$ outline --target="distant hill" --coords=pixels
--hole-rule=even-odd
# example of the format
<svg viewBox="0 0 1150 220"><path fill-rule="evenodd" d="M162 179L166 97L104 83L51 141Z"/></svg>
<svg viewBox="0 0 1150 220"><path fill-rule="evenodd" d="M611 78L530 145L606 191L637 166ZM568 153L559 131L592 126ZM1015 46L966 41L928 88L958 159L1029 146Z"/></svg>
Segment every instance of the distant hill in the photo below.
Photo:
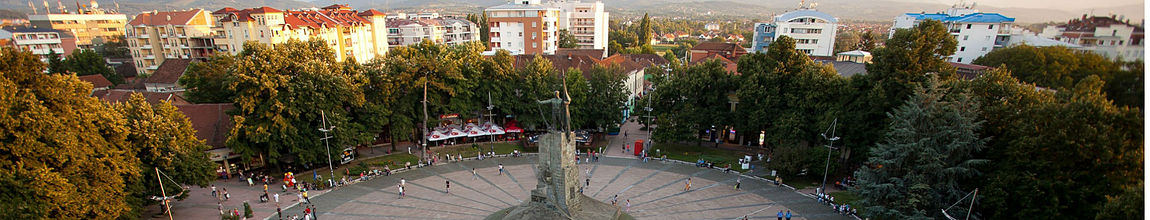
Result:
<svg viewBox="0 0 1150 220"><path fill-rule="evenodd" d="M321 7L335 3L346 4L358 9L375 8L383 11L400 10L410 11L419 10L429 10L444 13L477 13L486 7L506 3L506 0L312 0L308 1L288 0L118 0L122 12L133 15L143 11L200 8L215 10L223 7L246 8L266 6L282 9L310 7ZM799 7L795 0L604 0L608 10L616 17L640 16L644 13L665 17L713 17L717 19L734 18L764 19ZM938 12L946 9L950 5L928 2L912 2L888 0L818 0L818 9L843 19L884 22L891 22L894 17L904 13L928 12ZM1017 18L1018 23L1064 22L1070 19L1079 17L1091 10L1072 11L1026 8L998 8L986 6L978 6L979 11L994 12ZM1143 5L1139 4L1129 6L1093 9L1095 15L1106 15L1112 12L1123 15L1134 23L1139 23L1144 17ZM0 0L0 9L8 9L28 13L27 0ZM115 7L110 0L100 0L101 6L105 8ZM64 3L71 10L75 10L75 4ZM38 9L42 11L42 5L37 4Z"/></svg>

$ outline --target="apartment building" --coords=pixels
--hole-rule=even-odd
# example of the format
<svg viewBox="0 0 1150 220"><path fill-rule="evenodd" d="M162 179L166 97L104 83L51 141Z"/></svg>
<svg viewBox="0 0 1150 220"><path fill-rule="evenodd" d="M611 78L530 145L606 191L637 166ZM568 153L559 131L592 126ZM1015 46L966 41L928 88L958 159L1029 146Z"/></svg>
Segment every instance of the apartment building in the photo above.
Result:
<svg viewBox="0 0 1150 220"><path fill-rule="evenodd" d="M30 22L34 27L67 31L71 35L75 37L77 45L82 48L93 48L95 44L124 35L127 18L124 14L116 13L112 11L99 8L98 4L92 1L90 6L86 8L80 8L76 13L67 13L67 11L62 9L53 13L47 10L42 14L34 14L28 16Z"/></svg>
<svg viewBox="0 0 1150 220"><path fill-rule="evenodd" d="M947 58L949 62L967 64L997 48L1005 47L1010 43L1011 27L1015 19L996 13L983 13L971 7L960 5L939 13L909 13L896 17L888 37L892 37L897 30L911 28L924 20L929 19L941 21L950 33L958 42L955 54Z"/></svg>
<svg viewBox="0 0 1150 220"><path fill-rule="evenodd" d="M342 60L351 57L360 62L366 62L378 56L384 55L388 51L386 20L385 14L374 9L361 12L353 10L345 5L336 4L315 10L280 10L268 7L255 8L239 10L231 8L220 9L211 14L216 23L215 33L215 43L220 50L235 54L240 52L244 43L250 41L268 44L282 43L292 39L304 41L319 39L326 42L333 50L337 59Z"/></svg>
<svg viewBox="0 0 1150 220"><path fill-rule="evenodd" d="M65 31L51 29L24 27L26 26L10 26L0 29L0 39L7 39L7 45L1 45L8 47L13 47L20 51L28 51L40 57L40 61L48 62L48 55L53 51L61 58L68 56L77 48L75 38Z"/></svg>
<svg viewBox="0 0 1150 220"><path fill-rule="evenodd" d="M201 9L190 9L175 11L159 11L145 12L134 17L125 28L131 55L138 74L143 75L152 75L167 59L206 59L215 53L212 27L216 25L209 11Z"/></svg>
<svg viewBox="0 0 1150 220"><path fill-rule="evenodd" d="M450 45L456 45L479 40L478 32L480 28L474 23L464 19L437 17L418 17L420 18L402 19L388 19L386 25L388 28L388 45L391 47L407 46L417 44L425 40L429 40L435 43Z"/></svg>
<svg viewBox="0 0 1150 220"><path fill-rule="evenodd" d="M1045 38L1082 46L1076 49L1090 51L1114 60L1127 61L1144 60L1144 30L1142 26L1131 24L1128 19L1114 15L1108 16L1090 16L1084 15L1079 19L1074 19L1065 24L1053 26L1047 26L1039 36Z"/></svg>
<svg viewBox="0 0 1150 220"><path fill-rule="evenodd" d="M485 9L490 29L490 43L489 47L491 51L507 50L514 54L554 54L558 46L558 36L560 9L542 4L540 0L517 0Z"/></svg>
<svg viewBox="0 0 1150 220"><path fill-rule="evenodd" d="M605 12L604 5L600 0L596 0L593 2L584 2L580 0L554 0L544 4L559 9L560 13L558 25L560 29L566 29L570 34L574 35L577 43L577 49L607 49L608 43L608 29L609 13Z"/></svg>
<svg viewBox="0 0 1150 220"><path fill-rule="evenodd" d="M837 18L825 13L818 11L811 7L804 7L797 10L788 12L775 16L770 23L757 23L754 27L754 36L752 42L752 50L756 52L765 52L769 46L777 37L788 36L796 40L796 50L809 56L828 57L833 56L833 52L837 28Z"/></svg>

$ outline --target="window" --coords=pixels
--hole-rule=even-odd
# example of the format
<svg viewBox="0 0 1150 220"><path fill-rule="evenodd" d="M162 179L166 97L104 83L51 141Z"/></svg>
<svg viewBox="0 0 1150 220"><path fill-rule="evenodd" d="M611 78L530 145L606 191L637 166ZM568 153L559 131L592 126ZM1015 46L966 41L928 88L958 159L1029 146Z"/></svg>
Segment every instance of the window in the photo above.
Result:
<svg viewBox="0 0 1150 220"><path fill-rule="evenodd" d="M983 52L987 51L987 47L983 47L982 46L981 51L985 51Z"/></svg>
<svg viewBox="0 0 1150 220"><path fill-rule="evenodd" d="M537 22L532 22L531 28L532 27L534 27L532 28L537 27Z"/></svg>
<svg viewBox="0 0 1150 220"><path fill-rule="evenodd" d="M990 25L989 24L988 29L993 29L994 27L993 23L992 25Z"/></svg>
<svg viewBox="0 0 1150 220"><path fill-rule="evenodd" d="M964 41L969 39L969 35L963 35L963 39Z"/></svg>
<svg viewBox="0 0 1150 220"><path fill-rule="evenodd" d="M532 48L537 48L537 42L532 42Z"/></svg>
<svg viewBox="0 0 1150 220"><path fill-rule="evenodd" d="M965 47L960 47L959 51L965 51Z"/></svg>
<svg viewBox="0 0 1150 220"><path fill-rule="evenodd" d="M971 29L972 28L972 24L967 24L966 29Z"/></svg>
<svg viewBox="0 0 1150 220"><path fill-rule="evenodd" d="M518 32L518 36L521 37L523 37L523 32Z"/></svg>
<svg viewBox="0 0 1150 220"><path fill-rule="evenodd" d="M962 62L962 58L960 57L961 58L957 58L957 62L961 63Z"/></svg>
<svg viewBox="0 0 1150 220"><path fill-rule="evenodd" d="M1122 41L1121 39L1118 44L1119 45L1123 45L1124 43L1123 39Z"/></svg>

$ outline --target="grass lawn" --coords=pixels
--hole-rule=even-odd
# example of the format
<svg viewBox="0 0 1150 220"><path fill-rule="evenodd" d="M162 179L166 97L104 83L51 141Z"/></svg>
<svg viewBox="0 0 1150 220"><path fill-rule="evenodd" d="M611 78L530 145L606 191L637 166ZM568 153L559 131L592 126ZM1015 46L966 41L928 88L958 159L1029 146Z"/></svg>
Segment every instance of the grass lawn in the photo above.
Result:
<svg viewBox="0 0 1150 220"><path fill-rule="evenodd" d="M385 165L389 166L393 169L402 167L406 162L410 162L413 164L417 164L419 159L414 155L406 153L395 153L388 155L382 156L364 160L357 160L350 163L349 164L339 165L334 169L335 179L338 180L345 176L346 173L350 171L354 177L358 177L360 171L364 171L376 169L380 169L382 171ZM297 181L309 182L316 183L317 181L311 178L312 173L308 172L303 173L297 173L296 176ZM331 171L326 171L322 168L316 170L317 174L322 175L325 179L329 176Z"/></svg>
<svg viewBox="0 0 1150 220"><path fill-rule="evenodd" d="M669 50L673 49L677 47L677 45L673 44L655 44L657 45L652 45L652 47L656 52L661 53L666 51L664 50Z"/></svg>
<svg viewBox="0 0 1150 220"><path fill-rule="evenodd" d="M816 188L820 186L822 181L821 176L808 175L804 176L789 177L783 176L783 183L799 189L811 188L812 187ZM830 187L830 185L827 186Z"/></svg>
<svg viewBox="0 0 1150 220"><path fill-rule="evenodd" d="M659 155L651 155L655 157L660 157L665 153L668 159L672 159L690 162L694 162L701 158L709 162L714 162L716 167L723 167L727 164L732 164L732 169L743 171L737 163L739 159L743 157L744 153L714 148L705 143L703 146L697 146L694 144L658 143L648 152L654 154L655 150L659 150Z"/></svg>

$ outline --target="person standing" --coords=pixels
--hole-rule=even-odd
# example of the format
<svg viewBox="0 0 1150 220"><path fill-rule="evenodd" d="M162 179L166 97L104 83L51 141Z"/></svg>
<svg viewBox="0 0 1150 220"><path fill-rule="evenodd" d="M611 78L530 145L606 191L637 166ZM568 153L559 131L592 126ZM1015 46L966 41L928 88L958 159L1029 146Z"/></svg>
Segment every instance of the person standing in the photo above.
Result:
<svg viewBox="0 0 1150 220"><path fill-rule="evenodd" d="M311 204L311 203L306 190L302 191L302 196L307 203L310 204Z"/></svg>
<svg viewBox="0 0 1150 220"><path fill-rule="evenodd" d="M405 182L406 184L405 178L401 178L400 185L400 186L404 186L406 185Z"/></svg>
<svg viewBox="0 0 1150 220"><path fill-rule="evenodd" d="M629 210L631 206L631 204L628 198L626 201L626 211L630 212L629 211L631 210Z"/></svg>
<svg viewBox="0 0 1150 220"><path fill-rule="evenodd" d="M445 187L445 193L450 194L450 180L446 180Z"/></svg>
<svg viewBox="0 0 1150 220"><path fill-rule="evenodd" d="M224 200L226 201L230 199L230 195L226 189L227 188L223 188L223 190Z"/></svg>
<svg viewBox="0 0 1150 220"><path fill-rule="evenodd" d="M214 185L213 183L211 186L211 191L212 197L217 197L218 200L218 196L217 189Z"/></svg>
<svg viewBox="0 0 1150 220"><path fill-rule="evenodd" d="M777 216L777 220L782 220L784 216L783 212L781 209L779 212L778 210Z"/></svg>
<svg viewBox="0 0 1150 220"><path fill-rule="evenodd" d="M274 193L274 198L275 202L277 205L278 207L279 201L279 197L280 197L278 193L276 193L275 195Z"/></svg>
<svg viewBox="0 0 1150 220"><path fill-rule="evenodd" d="M785 219L787 220L791 220L792 216L790 209L789 211L788 209L785 215Z"/></svg>
<svg viewBox="0 0 1150 220"><path fill-rule="evenodd" d="M498 167L499 173L497 174L501 176L503 174L504 168L502 164L500 164L502 163L498 164Z"/></svg>

